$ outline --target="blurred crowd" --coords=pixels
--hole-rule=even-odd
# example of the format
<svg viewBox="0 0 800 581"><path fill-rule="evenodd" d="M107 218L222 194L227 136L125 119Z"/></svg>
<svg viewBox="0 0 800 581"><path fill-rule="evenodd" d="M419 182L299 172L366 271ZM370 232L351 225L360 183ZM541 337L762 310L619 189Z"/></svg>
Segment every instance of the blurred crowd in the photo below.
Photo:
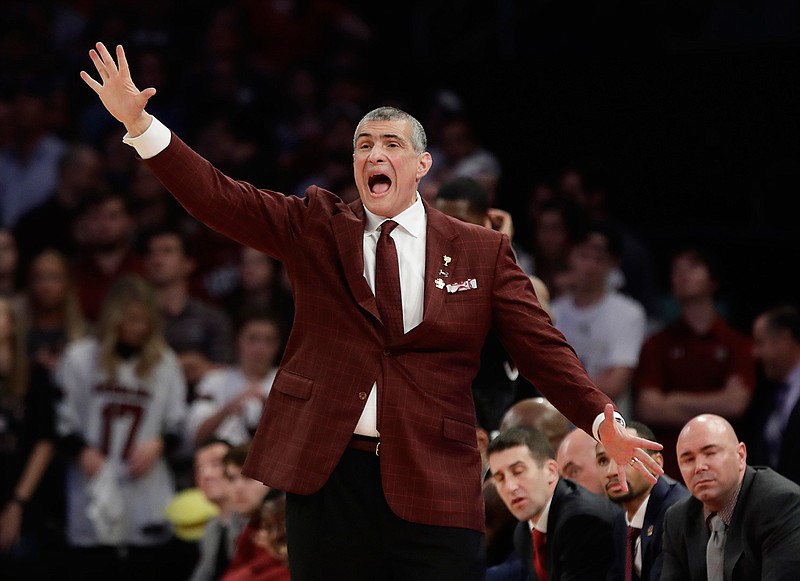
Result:
<svg viewBox="0 0 800 581"><path fill-rule="evenodd" d="M122 141L123 131L78 79L94 40L125 44L139 88L157 87L150 110L227 175L298 197L313 183L351 201L358 198L352 178L352 135L360 116L377 104L411 104L373 84L369 74L386 39L376 40L370 23L342 1L280 1L196 2L55 1L4 3L0 10L0 569L10 579L73 578L172 579L288 579L281 493L241 475L241 465L267 399L293 319L292 293L280 262L219 235L188 215ZM790 444L800 430L798 367L800 363L800 317L794 305L774 305L743 327L727 320L726 285L734 283L708 248L676 241L669 258L660 262L632 227L613 214L608 203L614 176L593 162L551 168L552 179L533 180L513 216L500 206L504 161L481 137L480 128L458 94L442 90L413 105L426 130L435 162L420 191L426 202L454 216L506 232L555 323L575 349L593 379L627 417L648 423L662 444L666 473L679 478L674 446L680 427L699 413L716 413L734 424L747 443L751 458L800 483L800 467ZM482 369L474 385L477 436L488 443L514 405L537 399L536 386L526 383L490 336ZM567 476L581 482L575 462ZM502 562L506 554L490 554L490 561Z"/></svg>

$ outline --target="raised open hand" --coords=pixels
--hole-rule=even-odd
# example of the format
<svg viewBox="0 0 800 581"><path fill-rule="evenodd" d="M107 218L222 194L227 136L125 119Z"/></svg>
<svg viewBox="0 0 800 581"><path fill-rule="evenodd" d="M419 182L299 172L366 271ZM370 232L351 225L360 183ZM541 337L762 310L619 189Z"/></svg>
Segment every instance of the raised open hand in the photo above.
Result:
<svg viewBox="0 0 800 581"><path fill-rule="evenodd" d="M600 438L607 452L616 462L618 469L618 477L623 490L627 492L627 483L625 473L626 465L630 464L639 472L647 477L650 482L655 483L657 479L663 472L663 468L657 464L653 458L643 450L645 449L656 450L661 450L663 446L659 443L635 436L622 427L613 417L613 405L607 404L604 412L605 418L598 430Z"/></svg>
<svg viewBox="0 0 800 581"><path fill-rule="evenodd" d="M148 88L141 91L135 86L132 80L127 60L122 45L116 47L117 63L102 42L98 42L95 49L89 50L89 55L95 65L101 82L96 81L85 71L80 72L81 77L95 92L100 98L103 104L113 117L124 124L131 136L136 136L144 132L151 123L151 116L145 112L145 107L148 101L156 92L156 88Z"/></svg>

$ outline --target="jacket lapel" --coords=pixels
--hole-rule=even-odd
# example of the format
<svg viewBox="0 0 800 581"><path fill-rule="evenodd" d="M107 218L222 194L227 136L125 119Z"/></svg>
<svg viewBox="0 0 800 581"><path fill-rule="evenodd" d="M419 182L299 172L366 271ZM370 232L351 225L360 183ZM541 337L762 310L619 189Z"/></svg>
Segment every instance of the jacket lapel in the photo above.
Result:
<svg viewBox="0 0 800 581"><path fill-rule="evenodd" d="M643 526L640 534L643 574L645 567L645 556L649 548L658 515L665 498L670 490L669 484L663 476L656 482L651 492L643 522Z"/></svg>
<svg viewBox="0 0 800 581"><path fill-rule="evenodd" d="M380 319L375 298L364 276L364 265L363 252L365 221L364 210L359 200L349 206L353 212L340 212L332 216L331 223L343 269L351 291L358 304L377 319Z"/></svg>

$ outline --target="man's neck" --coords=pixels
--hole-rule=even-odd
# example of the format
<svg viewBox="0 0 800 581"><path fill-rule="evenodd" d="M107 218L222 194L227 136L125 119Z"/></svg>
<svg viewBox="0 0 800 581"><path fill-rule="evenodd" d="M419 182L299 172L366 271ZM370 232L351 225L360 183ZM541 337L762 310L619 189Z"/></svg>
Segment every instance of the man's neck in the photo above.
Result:
<svg viewBox="0 0 800 581"><path fill-rule="evenodd" d="M241 365L240 368L242 373L249 382L261 382L267 377L270 371L270 367L264 368L263 362L259 362L256 366L251 366Z"/></svg>
<svg viewBox="0 0 800 581"><path fill-rule="evenodd" d="M623 507L626 513L627 519L630 523L644 502L649 496L653 488L650 488L647 492L627 501L623 502Z"/></svg>
<svg viewBox="0 0 800 581"><path fill-rule="evenodd" d="M128 249L128 245L117 245L117 246L99 249L94 252L93 259L97 267L104 273L109 274L116 272L119 268L127 255Z"/></svg>
<svg viewBox="0 0 800 581"><path fill-rule="evenodd" d="M156 289L156 295L159 306L161 310L169 315L179 315L186 308L189 298L186 282L178 281Z"/></svg>
<svg viewBox="0 0 800 581"><path fill-rule="evenodd" d="M576 289L573 296L575 305L584 308L592 306L600 302L604 298L608 291L604 285L599 287L588 287Z"/></svg>
<svg viewBox="0 0 800 581"><path fill-rule="evenodd" d="M712 327L717 315L713 300L713 298L706 297L681 302L681 307L682 315L688 326L696 333L700 335L707 333Z"/></svg>
<svg viewBox="0 0 800 581"><path fill-rule="evenodd" d="M222 523L227 526L231 523L231 518L233 514L233 510L232 503L228 498L222 502L216 503L219 509L219 518Z"/></svg>

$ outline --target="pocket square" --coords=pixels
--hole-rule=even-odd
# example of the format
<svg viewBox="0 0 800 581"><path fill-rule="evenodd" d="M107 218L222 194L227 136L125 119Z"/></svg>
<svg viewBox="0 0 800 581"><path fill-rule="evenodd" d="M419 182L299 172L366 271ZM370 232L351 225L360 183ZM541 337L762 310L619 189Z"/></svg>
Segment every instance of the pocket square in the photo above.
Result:
<svg viewBox="0 0 800 581"><path fill-rule="evenodd" d="M447 292L451 293L455 293L461 291L465 291L477 288L477 282L475 278L471 278L464 281L455 283L447 284L446 287Z"/></svg>

